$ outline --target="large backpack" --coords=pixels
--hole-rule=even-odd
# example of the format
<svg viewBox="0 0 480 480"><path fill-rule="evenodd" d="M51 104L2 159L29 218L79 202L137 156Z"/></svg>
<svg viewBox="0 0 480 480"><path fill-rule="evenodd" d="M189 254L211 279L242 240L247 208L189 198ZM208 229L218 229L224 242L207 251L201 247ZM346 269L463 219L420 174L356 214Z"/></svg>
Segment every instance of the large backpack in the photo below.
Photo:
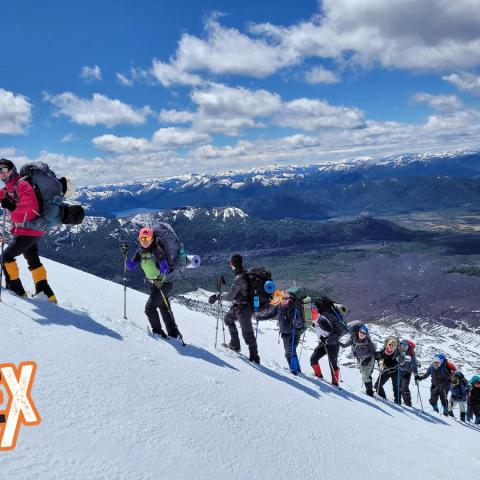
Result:
<svg viewBox="0 0 480 480"><path fill-rule="evenodd" d="M350 331L348 326L343 317L342 313L339 308L340 305L336 303L328 297L324 295L322 295L312 299L312 304L314 304L318 310L318 312L328 318L333 328L333 333L341 337Z"/></svg>
<svg viewBox="0 0 480 480"><path fill-rule="evenodd" d="M65 224L79 224L83 221L85 214L83 207L79 205L72 205L64 202L65 188L61 181L45 162L33 162L22 166L19 173L23 180L27 181L32 187L36 195L39 205L38 217L33 220L24 222L21 227L36 230L42 230L60 223Z"/></svg>
<svg viewBox="0 0 480 480"><path fill-rule="evenodd" d="M271 272L264 267L252 267L246 273L246 277L248 285L248 301L255 311L265 310L270 305L271 295L265 289L265 283L272 280Z"/></svg>
<svg viewBox="0 0 480 480"><path fill-rule="evenodd" d="M171 225L165 222L161 222L153 225L154 239L157 245L163 249L170 271L172 271L178 268L181 254L183 250L183 246Z"/></svg>
<svg viewBox="0 0 480 480"><path fill-rule="evenodd" d="M311 326L312 320L312 300L305 288L295 287L291 287L286 290L292 298L293 297L297 307L301 310L301 316L303 319L304 324L303 327L305 329Z"/></svg>

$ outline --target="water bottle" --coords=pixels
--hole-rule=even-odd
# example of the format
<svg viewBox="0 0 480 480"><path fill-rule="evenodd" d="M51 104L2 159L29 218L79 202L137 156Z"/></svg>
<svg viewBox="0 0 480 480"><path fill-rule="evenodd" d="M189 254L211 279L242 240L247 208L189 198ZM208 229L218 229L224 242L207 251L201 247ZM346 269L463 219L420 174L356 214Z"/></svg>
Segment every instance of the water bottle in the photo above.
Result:
<svg viewBox="0 0 480 480"><path fill-rule="evenodd" d="M254 295L253 300L254 311L258 311L260 306L260 300L258 295Z"/></svg>

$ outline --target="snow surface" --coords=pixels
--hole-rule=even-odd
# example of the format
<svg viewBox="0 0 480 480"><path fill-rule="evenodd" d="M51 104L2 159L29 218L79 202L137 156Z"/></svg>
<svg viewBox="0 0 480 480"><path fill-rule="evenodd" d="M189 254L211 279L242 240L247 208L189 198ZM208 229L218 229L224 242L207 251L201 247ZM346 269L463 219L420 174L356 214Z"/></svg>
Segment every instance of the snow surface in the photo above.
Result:
<svg viewBox="0 0 480 480"><path fill-rule="evenodd" d="M214 317L173 304L177 322L188 344L183 348L174 341L159 340L147 335L147 321L143 312L147 295L128 289L128 320L123 320L123 287L45 259L50 281L59 299L57 307L40 299L24 300L3 291L0 315L2 320L1 363L36 360L38 369L32 395L42 419L40 426L21 428L16 451L0 452L0 478L19 479L316 479L429 479L476 478L480 469L479 446L480 430L429 412L427 380L422 385L422 398L427 413L398 407L391 403L370 399L363 394L358 370L342 367L344 390L340 391L309 376L308 352L303 352L301 363L306 376L294 377L288 373L274 322L263 322L259 333L260 367L253 366L243 356L213 348L216 321ZM29 289L27 266L21 262L21 275Z"/></svg>

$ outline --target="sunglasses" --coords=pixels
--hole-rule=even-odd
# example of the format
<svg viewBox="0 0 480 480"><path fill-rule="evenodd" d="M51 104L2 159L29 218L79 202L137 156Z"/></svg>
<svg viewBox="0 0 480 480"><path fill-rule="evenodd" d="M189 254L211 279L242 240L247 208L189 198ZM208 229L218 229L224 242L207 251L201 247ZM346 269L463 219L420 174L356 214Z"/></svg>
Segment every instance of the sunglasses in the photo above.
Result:
<svg viewBox="0 0 480 480"><path fill-rule="evenodd" d="M287 297L284 296L282 299L282 302L288 302L290 301L290 297L289 296Z"/></svg>
<svg viewBox="0 0 480 480"><path fill-rule="evenodd" d="M396 348L397 345L393 343L389 343L388 342L387 347L393 348Z"/></svg>
<svg viewBox="0 0 480 480"><path fill-rule="evenodd" d="M360 330L358 333L359 337L360 335L365 336L366 336L366 333L364 331Z"/></svg>
<svg viewBox="0 0 480 480"><path fill-rule="evenodd" d="M143 236L139 238L139 241L142 242L149 242L153 240L153 237L147 236Z"/></svg>
<svg viewBox="0 0 480 480"><path fill-rule="evenodd" d="M9 167L8 167L2 166L4 167L0 167L0 172L3 173L8 173L10 171Z"/></svg>

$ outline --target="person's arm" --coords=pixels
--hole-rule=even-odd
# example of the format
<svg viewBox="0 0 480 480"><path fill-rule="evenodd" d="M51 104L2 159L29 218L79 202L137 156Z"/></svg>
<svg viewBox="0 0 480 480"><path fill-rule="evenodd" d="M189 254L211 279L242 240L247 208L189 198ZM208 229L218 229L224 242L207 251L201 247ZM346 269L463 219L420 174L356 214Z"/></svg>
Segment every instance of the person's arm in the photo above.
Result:
<svg viewBox="0 0 480 480"><path fill-rule="evenodd" d="M276 305L269 308L265 311L262 313L259 312L254 314L258 321L259 320L267 320L272 319L278 316L279 312L279 307L280 306Z"/></svg>
<svg viewBox="0 0 480 480"><path fill-rule="evenodd" d="M137 250L133 257L131 257L131 259L126 258L126 266L127 270L132 270L136 268L137 268L140 263L140 250Z"/></svg>
<svg viewBox="0 0 480 480"><path fill-rule="evenodd" d="M219 299L229 301L233 301L241 291L243 286L243 281L242 275L239 275L234 278L231 287L229 291L221 294L218 297Z"/></svg>
<svg viewBox="0 0 480 480"><path fill-rule="evenodd" d="M420 381L425 379L429 376L431 375L431 367L429 367L426 372L422 375L415 375L415 379L416 381Z"/></svg>
<svg viewBox="0 0 480 480"><path fill-rule="evenodd" d="M16 205L14 209L16 213L21 214L27 214L32 213L39 214L39 207L37 198L32 186L25 180L18 181L16 186L18 198Z"/></svg>

